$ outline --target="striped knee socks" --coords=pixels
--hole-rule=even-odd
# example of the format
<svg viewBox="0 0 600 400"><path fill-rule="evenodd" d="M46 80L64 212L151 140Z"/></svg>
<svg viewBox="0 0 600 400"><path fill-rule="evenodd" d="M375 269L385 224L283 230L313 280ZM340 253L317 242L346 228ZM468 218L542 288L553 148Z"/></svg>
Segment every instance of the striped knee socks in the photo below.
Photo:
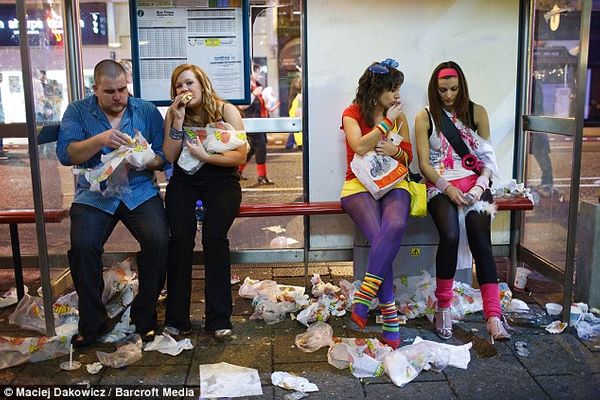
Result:
<svg viewBox="0 0 600 400"><path fill-rule="evenodd" d="M376 295L383 280L381 277L368 273L367 272L359 289L354 295L352 315L351 318L362 330L366 327L369 308L373 299Z"/></svg>
<svg viewBox="0 0 600 400"><path fill-rule="evenodd" d="M381 303L379 305L383 321L383 341L395 350L400 345L399 324L399 319L397 313L397 309L394 301L387 303Z"/></svg>

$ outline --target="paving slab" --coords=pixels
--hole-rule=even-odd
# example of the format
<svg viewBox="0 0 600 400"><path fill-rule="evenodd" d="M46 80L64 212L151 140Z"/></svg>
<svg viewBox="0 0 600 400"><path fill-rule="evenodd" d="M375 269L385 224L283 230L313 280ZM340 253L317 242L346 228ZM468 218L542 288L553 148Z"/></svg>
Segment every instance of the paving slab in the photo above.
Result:
<svg viewBox="0 0 600 400"><path fill-rule="evenodd" d="M18 365L20 366L15 366L8 369L0 370L0 385L7 385L12 384L17 377L20 373L25 367L25 365Z"/></svg>
<svg viewBox="0 0 600 400"><path fill-rule="evenodd" d="M100 385L123 386L133 385L134 386L184 386L189 365L166 365L159 368L152 366L145 365L143 357L141 360L131 365L121 369L105 368L99 383Z"/></svg>
<svg viewBox="0 0 600 400"><path fill-rule="evenodd" d="M574 375L548 376L537 376L536 379L541 388L553 399L558 400L581 400L600 399L600 375L596 374L572 374Z"/></svg>
<svg viewBox="0 0 600 400"><path fill-rule="evenodd" d="M484 399L488 400L525 399L545 399L549 398L515 356L497 356L484 359L472 358L466 370L451 367L447 367L444 371L450 385L459 399L471 399L475 400Z"/></svg>
<svg viewBox="0 0 600 400"><path fill-rule="evenodd" d="M521 362L533 376L542 375L565 375L581 373L600 373L600 358L592 355L586 347L577 338L570 334L564 334L550 335L513 336L513 343L518 340L526 342L529 353L528 357L517 356ZM516 352L513 345L512 351Z"/></svg>
<svg viewBox="0 0 600 400"><path fill-rule="evenodd" d="M446 382L432 381L434 382L423 382L414 381L401 388L396 386L392 383L386 384L374 384L365 386L366 395L366 399L373 400L396 399L424 399L429 398L437 400L449 400L457 398L449 384Z"/></svg>

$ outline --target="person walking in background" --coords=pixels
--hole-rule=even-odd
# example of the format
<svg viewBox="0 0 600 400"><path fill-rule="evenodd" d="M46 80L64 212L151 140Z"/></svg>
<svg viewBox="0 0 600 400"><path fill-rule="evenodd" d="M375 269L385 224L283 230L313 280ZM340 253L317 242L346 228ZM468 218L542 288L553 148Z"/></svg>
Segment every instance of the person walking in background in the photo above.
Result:
<svg viewBox="0 0 600 400"><path fill-rule="evenodd" d="M439 243L436 258L436 288L437 308L435 312L435 326L438 336L445 340L452 336L451 306L455 273L457 268L461 213L464 217L469 246L475 260L477 277L483 300L483 311L492 340L507 340L511 337L503 326L495 261L492 252L490 226L494 211L493 200L489 187L492 176L498 176L495 154L491 145L488 116L484 107L470 101L466 78L458 64L450 61L439 64L432 73L428 87L429 107L419 112L416 117L415 133L420 170L427 180L428 208L439 233Z"/></svg>
<svg viewBox="0 0 600 400"><path fill-rule="evenodd" d="M239 166L239 172L241 180L247 180L243 173L246 166L250 159L255 156L257 176L257 185L272 185L275 183L267 177L267 167L266 163L267 153L267 136L266 132L248 132L247 136L250 146L250 150L247 155L245 163ZM260 66L253 63L251 77L251 105L244 107L240 107L243 113L245 118L269 118L269 111L265 104L265 100L262 95L263 87L259 82L260 72Z"/></svg>
<svg viewBox="0 0 600 400"><path fill-rule="evenodd" d="M288 115L292 118L302 118L302 80L300 76L291 81L290 87L289 106L290 106ZM295 145L300 148L302 147L302 132L289 133L286 145L286 149L293 150Z"/></svg>
<svg viewBox="0 0 600 400"><path fill-rule="evenodd" d="M137 267L139 278L139 290L131 306L131 320L144 341L152 340L157 320L156 305L165 277L168 246L168 230L165 212L153 171L162 169L165 164L162 148L163 140L163 120L161 114L152 103L128 96L125 70L113 60L103 60L97 64L94 70L94 96L70 104L65 112L61 122L56 150L58 158L63 165L77 165L83 168L93 168L101 164L101 156L131 142L137 130L145 137L156 155L142 170L129 168L127 176L130 191L110 197L91 190L89 182L80 174L72 206L70 210L71 230L70 235L71 247L67 254L75 288L79 298L79 333L70 340L74 347L84 347L96 342L99 337L107 331L108 315L101 296L104 288L102 255L104 245L118 222L122 222L140 244L141 250L137 255Z"/></svg>
<svg viewBox="0 0 600 400"><path fill-rule="evenodd" d="M232 325L230 319L232 312L230 257L229 242L227 236L240 207L242 196L237 167L246 160L247 147L246 143L231 151L209 154L198 140L188 141L184 136L183 126L203 127L210 123L222 121L228 123L237 130L244 130L242 119L237 108L219 97L214 90L206 73L196 65L184 64L174 68L171 79L171 96L173 102L167 111L164 127L165 138L164 149L167 159L174 164L174 172L167 186L165 200L170 234L168 272L167 278L168 290L165 323L165 331L173 335L191 332L190 310L193 254L197 229L195 210L197 200L202 200L205 211L202 226L202 243L204 252L206 317L204 329L219 338L232 336ZM184 139L192 156L205 163L201 168L191 175L186 174L176 162L182 153Z"/></svg>
<svg viewBox="0 0 600 400"><path fill-rule="evenodd" d="M412 148L408 141L409 133L407 121L402 109L399 91L404 79L403 73L397 69L398 63L390 58L380 63L373 63L364 72L359 80L356 96L351 105L344 110L342 117L342 128L346 137L347 171L341 194L341 205L371 243L366 274L359 289L355 295L352 307L351 319L362 329L366 328L369 309L374 298L378 298L383 321L383 341L395 349L400 345L399 322L394 296L392 263L397 254L401 244L410 210L411 199L406 180L400 181L395 188L376 200L356 177L349 166L355 154L362 155L373 150L380 154L388 155L408 165L412 158ZM395 145L389 139L389 133L396 130L402 137L401 144Z"/></svg>

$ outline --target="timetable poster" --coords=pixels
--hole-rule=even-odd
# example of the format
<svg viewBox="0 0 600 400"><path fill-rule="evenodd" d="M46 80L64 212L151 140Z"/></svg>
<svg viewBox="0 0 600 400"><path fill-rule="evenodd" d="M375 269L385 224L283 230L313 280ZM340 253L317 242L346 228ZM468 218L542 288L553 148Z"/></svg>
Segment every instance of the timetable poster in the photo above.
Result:
<svg viewBox="0 0 600 400"><path fill-rule="evenodd" d="M159 105L170 105L170 80L173 69L180 64L189 63L198 65L208 74L215 90L221 97L235 103L243 103L249 96L249 55L245 49L249 42L241 0L138 0L136 9L137 23L137 56L139 80L139 93L141 98L152 101Z"/></svg>

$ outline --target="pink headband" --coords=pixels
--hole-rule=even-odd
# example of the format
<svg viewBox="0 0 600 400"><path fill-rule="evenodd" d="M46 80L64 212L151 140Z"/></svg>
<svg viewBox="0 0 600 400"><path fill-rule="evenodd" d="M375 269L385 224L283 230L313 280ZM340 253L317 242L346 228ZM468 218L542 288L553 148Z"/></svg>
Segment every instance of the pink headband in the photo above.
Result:
<svg viewBox="0 0 600 400"><path fill-rule="evenodd" d="M440 70L439 71L437 77L439 79L445 78L448 77L458 77L458 72L453 68L444 68Z"/></svg>

